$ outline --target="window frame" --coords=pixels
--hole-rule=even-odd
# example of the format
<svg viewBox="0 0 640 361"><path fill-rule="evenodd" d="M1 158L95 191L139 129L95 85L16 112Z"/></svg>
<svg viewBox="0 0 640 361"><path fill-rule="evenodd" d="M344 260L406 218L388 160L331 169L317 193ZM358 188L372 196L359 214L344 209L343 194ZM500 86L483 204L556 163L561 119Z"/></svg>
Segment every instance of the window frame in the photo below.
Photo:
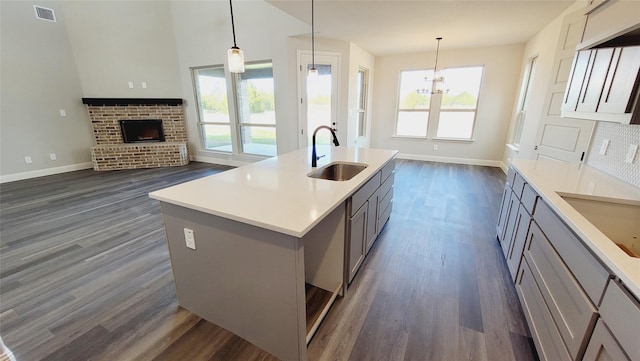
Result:
<svg viewBox="0 0 640 361"><path fill-rule="evenodd" d="M196 110L198 128L202 150L210 152L224 154L232 154L234 149L233 144L234 135L233 132L233 123L231 114L232 106L229 96L229 84L226 74L227 72L224 64L217 64L215 65L199 66L190 68L192 76L192 82L196 105L197 111ZM225 83L225 93L227 100L227 115L229 119L229 123L204 121L203 110L201 106L201 96L197 72L201 70L205 70L207 69L221 69L225 75L224 77ZM206 134L205 125L221 125L228 126L230 130L230 140L232 151L227 151L216 149L207 148Z"/></svg>
<svg viewBox="0 0 640 361"><path fill-rule="evenodd" d="M242 98L238 92L241 90L242 74L230 73L224 64L211 65L191 67L192 83L195 98L198 129L200 137L200 143L203 151L218 154L263 158L268 158L273 156L277 156L277 115L275 107L275 77L273 77L274 87L274 108L275 124L252 123L243 121L240 112ZM206 70L207 69L222 69L225 75L224 77L226 90L228 123L207 121L204 120L203 111L201 104L201 95L199 89L198 71ZM246 152L242 136L243 127L264 127L273 128L276 136L275 142L275 155L270 155ZM229 127L230 135L231 151L208 148L206 139L207 133L205 127L208 125L221 125ZM270 64L273 73L273 62L271 59L244 63L247 65L266 64Z"/></svg>
<svg viewBox="0 0 640 361"><path fill-rule="evenodd" d="M408 69L400 70L398 80L396 101L395 120L393 138L416 139L429 139L428 135L429 133L429 127L433 109L432 105L433 101L433 95L430 96L429 100L429 104L427 108L415 109L405 109L401 108L401 99L400 99L402 87L402 75L406 72L416 72L420 71L428 73L431 72L435 77L434 69L430 68L421 68L417 69ZM425 135L404 135L398 134L398 123L401 112L407 112L426 113Z"/></svg>
<svg viewBox="0 0 640 361"><path fill-rule="evenodd" d="M535 77L539 57L537 54L528 58L521 83L520 92L518 100L518 107L513 120L513 132L510 138L510 143L518 149L519 149L525 119L529 101L531 95L532 87Z"/></svg>
<svg viewBox="0 0 640 361"><path fill-rule="evenodd" d="M274 88L273 103L274 101L274 115L275 119L273 124L265 123L252 123L244 121L240 109L242 105L241 101L242 97L239 95L240 87L242 80L242 74L238 73L231 73L232 79L232 86L234 97L235 97L233 103L236 116L236 135L238 144L237 148L238 154L262 157L266 157L277 156L277 115L275 112L275 77L272 77ZM266 155L264 154L245 152L245 145L243 141L243 135L242 131L243 127L254 127L273 128L276 137L275 150L275 155ZM250 67L251 65L270 64L272 73L273 75L273 62L270 60L266 60L262 61L245 62L245 67Z"/></svg>
<svg viewBox="0 0 640 361"><path fill-rule="evenodd" d="M443 94L439 94L440 98L438 105L437 115L434 122L434 129L435 134L433 139L437 140L458 141L474 142L475 128L480 101L480 97L485 70L485 65L469 65L465 66L448 67L442 70L447 71L453 69L480 68L480 79L476 101L475 108L463 109L443 109L442 102L442 98ZM444 112L455 113L472 112L474 113L471 128L471 133L469 138L446 137L438 136L438 130L441 120L441 114ZM446 76L445 78L445 89L446 87Z"/></svg>
<svg viewBox="0 0 640 361"><path fill-rule="evenodd" d="M367 135L367 118L368 98L369 70L363 67L359 67L358 72L359 77L356 97L357 97L356 122L356 138L365 138Z"/></svg>

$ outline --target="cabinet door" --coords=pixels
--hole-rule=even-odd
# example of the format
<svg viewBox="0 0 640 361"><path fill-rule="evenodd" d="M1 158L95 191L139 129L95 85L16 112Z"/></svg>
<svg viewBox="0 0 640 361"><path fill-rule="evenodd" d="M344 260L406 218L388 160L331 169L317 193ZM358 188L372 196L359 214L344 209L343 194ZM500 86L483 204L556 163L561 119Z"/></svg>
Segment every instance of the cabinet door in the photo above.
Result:
<svg viewBox="0 0 640 361"><path fill-rule="evenodd" d="M502 242L504 238L504 232L509 212L510 200L512 193L509 183L506 183L504 188L501 207L497 225L497 236L499 241Z"/></svg>
<svg viewBox="0 0 640 361"><path fill-rule="evenodd" d="M367 224L368 205L366 201L355 214L350 218L349 227L349 283L350 283L358 270L365 256L365 244Z"/></svg>
<svg viewBox="0 0 640 361"><path fill-rule="evenodd" d="M529 230L529 226L531 221L531 217L522 203L518 210L513 237L510 248L506 257L508 267L512 277L515 281L519 269L526 241L527 234Z"/></svg>
<svg viewBox="0 0 640 361"><path fill-rule="evenodd" d="M378 201L380 190L377 190L368 200L367 221L366 234L365 253L368 253L373 244L376 239L379 232L377 225L378 217Z"/></svg>
<svg viewBox="0 0 640 361"><path fill-rule="evenodd" d="M606 78L613 55L614 49L612 48L604 48L600 49L592 50L592 56L587 71L587 75L583 84L578 104L576 110L580 112L596 112L600 99L602 95Z"/></svg>
<svg viewBox="0 0 640 361"><path fill-rule="evenodd" d="M507 213L507 218L505 226L504 233L503 237L501 241L501 245L505 256L507 255L512 242L517 219L518 211L519 205L520 207L520 202L516 195L512 192L511 193Z"/></svg>
<svg viewBox="0 0 640 361"><path fill-rule="evenodd" d="M602 319L600 319L596 326L583 358L583 361L631 361L631 359L627 356L605 325Z"/></svg>
<svg viewBox="0 0 640 361"><path fill-rule="evenodd" d="M611 113L630 113L633 105L633 97L634 87L640 75L640 46L616 48L612 59L611 66L604 85L604 90L598 108L598 112Z"/></svg>
<svg viewBox="0 0 640 361"><path fill-rule="evenodd" d="M575 112L580 96L580 92L583 86L583 83L585 79L588 66L590 62L591 54L591 50L585 50L576 53L572 67L570 78L567 84L567 88L565 92L565 99L562 107L562 111Z"/></svg>

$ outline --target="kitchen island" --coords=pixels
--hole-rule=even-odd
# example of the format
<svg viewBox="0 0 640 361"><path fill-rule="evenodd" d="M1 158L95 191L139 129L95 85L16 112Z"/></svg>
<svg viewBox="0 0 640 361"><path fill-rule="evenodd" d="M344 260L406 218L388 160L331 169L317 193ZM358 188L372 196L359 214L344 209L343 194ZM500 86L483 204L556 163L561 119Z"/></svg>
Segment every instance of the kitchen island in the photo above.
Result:
<svg viewBox="0 0 640 361"><path fill-rule="evenodd" d="M348 236L351 196L364 186L370 187L372 180L379 183L383 168L388 169L398 152L389 150L319 146L318 169L336 161L366 164L366 168L348 181L334 181L307 177L315 169L310 166L311 148L303 149L214 175L153 192L149 196L160 201L170 254L179 305L251 342L283 360L307 360L306 344L336 296L346 292L349 247ZM309 329L306 318L305 288L307 284L328 291L333 295L317 320Z"/></svg>

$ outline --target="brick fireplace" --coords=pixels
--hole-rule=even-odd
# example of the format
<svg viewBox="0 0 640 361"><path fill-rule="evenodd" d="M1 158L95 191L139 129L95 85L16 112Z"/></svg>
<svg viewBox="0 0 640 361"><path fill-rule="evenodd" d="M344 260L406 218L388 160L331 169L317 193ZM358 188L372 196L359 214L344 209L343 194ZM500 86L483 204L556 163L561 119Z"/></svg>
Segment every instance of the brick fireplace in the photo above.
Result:
<svg viewBox="0 0 640 361"><path fill-rule="evenodd" d="M83 102L87 107L91 121L96 144L91 150L92 160L96 171L123 169L149 168L187 165L188 161L186 128L182 103L182 99L88 98L82 98ZM143 139L139 141L125 143L121 128L121 120L135 120L137 124L141 124L145 121L154 122L161 120L164 140L158 139L147 141Z"/></svg>

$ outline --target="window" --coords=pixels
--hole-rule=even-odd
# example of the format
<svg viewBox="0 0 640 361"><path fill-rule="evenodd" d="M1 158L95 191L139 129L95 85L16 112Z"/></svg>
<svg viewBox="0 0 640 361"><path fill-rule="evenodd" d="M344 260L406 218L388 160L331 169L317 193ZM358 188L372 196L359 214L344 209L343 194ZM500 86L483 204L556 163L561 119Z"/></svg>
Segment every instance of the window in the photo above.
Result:
<svg viewBox="0 0 640 361"><path fill-rule="evenodd" d="M275 156L277 152L273 70L272 63L268 62L245 64L245 72L240 74L232 74L234 102L230 102L224 68L220 66L197 68L192 69L194 80L198 107L199 123L201 127L203 147L209 150L220 152L250 154L266 156ZM229 104L236 104L237 120L230 116Z"/></svg>
<svg viewBox="0 0 640 361"><path fill-rule="evenodd" d="M203 145L205 149L227 152L232 152L231 124L230 121L225 72L223 66L193 70L198 108L199 119L202 131L203 141Z"/></svg>
<svg viewBox="0 0 640 361"><path fill-rule="evenodd" d="M515 118L515 129L513 136L512 143L519 146L521 139L524 122L529 99L537 64L537 57L532 57L529 61L527 65L521 87L520 98L518 104L518 111Z"/></svg>
<svg viewBox="0 0 640 361"><path fill-rule="evenodd" d="M445 88L449 90L442 95L439 115L437 123L436 138L461 139L471 139L473 134L475 119L477 110L478 100L483 69L482 67L466 67L464 68L450 68L444 70Z"/></svg>
<svg viewBox="0 0 640 361"><path fill-rule="evenodd" d="M261 63L259 64L245 64L245 73L235 74L240 134L241 152L245 153L270 156L277 156L276 133L276 124L273 71L272 63Z"/></svg>
<svg viewBox="0 0 640 361"><path fill-rule="evenodd" d="M367 94L368 70L360 68L358 72L357 97L358 106L357 111L357 137L366 137L366 118Z"/></svg>
<svg viewBox="0 0 640 361"><path fill-rule="evenodd" d="M431 94L426 91L419 91L419 89L424 89L425 81L433 78L433 70L414 70L401 72L396 129L395 136L426 137L431 99Z"/></svg>
<svg viewBox="0 0 640 361"><path fill-rule="evenodd" d="M462 140L468 140L472 139L478 103L483 67L473 67L449 68L442 72L445 80L444 88L449 90L443 94L431 94L430 89L434 75L434 70L420 70L402 71L400 77L400 85L395 136L427 137L429 132L435 131L435 138ZM429 130L429 121L435 122L434 129Z"/></svg>

